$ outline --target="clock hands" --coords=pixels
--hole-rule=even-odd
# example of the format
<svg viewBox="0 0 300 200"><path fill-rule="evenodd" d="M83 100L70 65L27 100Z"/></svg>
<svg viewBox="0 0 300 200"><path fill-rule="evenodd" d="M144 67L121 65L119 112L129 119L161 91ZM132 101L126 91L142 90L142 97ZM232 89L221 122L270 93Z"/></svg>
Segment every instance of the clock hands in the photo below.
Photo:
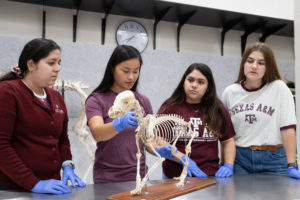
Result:
<svg viewBox="0 0 300 200"><path fill-rule="evenodd" d="M127 43L135 37L135 35L132 36L124 40L124 41L128 42Z"/></svg>

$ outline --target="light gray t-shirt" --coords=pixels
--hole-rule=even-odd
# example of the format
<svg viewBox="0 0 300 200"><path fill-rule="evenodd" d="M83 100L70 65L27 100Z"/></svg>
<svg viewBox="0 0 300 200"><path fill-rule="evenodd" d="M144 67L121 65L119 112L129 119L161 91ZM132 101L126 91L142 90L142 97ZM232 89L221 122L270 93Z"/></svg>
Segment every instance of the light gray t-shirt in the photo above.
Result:
<svg viewBox="0 0 300 200"><path fill-rule="evenodd" d="M280 131L284 129L296 127L296 122L295 107L292 94L284 82L280 80L276 80L263 86L262 88L251 91L246 89L240 84L234 84L227 87L224 92L222 98L224 105L228 109L236 133L235 140L237 146L242 147L248 147L252 145L273 145L282 144L281 133Z"/></svg>
<svg viewBox="0 0 300 200"><path fill-rule="evenodd" d="M137 160L136 156L137 150L135 139L135 129L125 129L117 134L116 136L111 139L107 141L101 142L97 142L97 149L95 155L95 160L93 172L93 176L94 182L114 182L129 181L136 180ZM108 115L108 109L112 106L117 94L111 90L105 93L94 93L89 96L86 102L86 113L88 121L92 116L101 116L105 123L109 123L113 121ZM144 109L146 114L153 114L151 103L147 97L137 92L133 92L136 98ZM140 173L143 178L145 174L145 156L143 150L143 145L140 140L140 149L142 150L142 154L140 166Z"/></svg>

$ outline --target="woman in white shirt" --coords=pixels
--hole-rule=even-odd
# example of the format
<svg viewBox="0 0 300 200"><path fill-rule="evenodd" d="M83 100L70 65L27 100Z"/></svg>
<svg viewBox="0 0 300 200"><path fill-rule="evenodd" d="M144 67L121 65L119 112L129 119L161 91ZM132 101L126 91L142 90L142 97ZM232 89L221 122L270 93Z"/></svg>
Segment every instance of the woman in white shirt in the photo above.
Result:
<svg viewBox="0 0 300 200"><path fill-rule="evenodd" d="M229 112L236 132L235 141L237 146L234 172L237 174L245 174L263 172L273 172L281 174L287 174L291 177L300 179L300 173L296 161L296 137L295 133L296 123L295 107L292 94L286 85L281 79L272 49L264 43L255 43L248 47L243 54L238 77L234 84L227 87L222 96L223 103Z"/></svg>

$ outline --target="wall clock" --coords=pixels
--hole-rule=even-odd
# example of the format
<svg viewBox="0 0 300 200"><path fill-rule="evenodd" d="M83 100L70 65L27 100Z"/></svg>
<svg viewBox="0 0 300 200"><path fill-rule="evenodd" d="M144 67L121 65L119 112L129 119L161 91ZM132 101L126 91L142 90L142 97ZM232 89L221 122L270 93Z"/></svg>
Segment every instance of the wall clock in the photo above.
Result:
<svg viewBox="0 0 300 200"><path fill-rule="evenodd" d="M130 45L134 47L141 52L145 49L148 43L149 38L146 30L143 25L138 22L130 20L131 21L126 21L121 23L118 27L116 32L116 36L117 44L120 45Z"/></svg>

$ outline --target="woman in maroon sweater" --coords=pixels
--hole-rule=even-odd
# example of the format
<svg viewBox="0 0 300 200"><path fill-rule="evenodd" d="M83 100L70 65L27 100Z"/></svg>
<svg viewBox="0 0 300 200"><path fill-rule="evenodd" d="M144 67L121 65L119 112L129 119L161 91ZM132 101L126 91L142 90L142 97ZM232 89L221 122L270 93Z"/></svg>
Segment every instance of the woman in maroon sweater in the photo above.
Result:
<svg viewBox="0 0 300 200"><path fill-rule="evenodd" d="M69 179L75 188L76 183L81 187L86 186L74 173L71 158L70 145L67 132L68 117L66 107L62 96L56 91L47 87L54 84L60 69L61 55L60 48L54 41L45 39L34 39L26 44L19 58L18 66L14 67L11 72L0 78L0 188L9 189L23 189L38 193L47 193L58 194L69 193L72 191L66 186ZM63 168L62 182L60 175L61 168Z"/></svg>

